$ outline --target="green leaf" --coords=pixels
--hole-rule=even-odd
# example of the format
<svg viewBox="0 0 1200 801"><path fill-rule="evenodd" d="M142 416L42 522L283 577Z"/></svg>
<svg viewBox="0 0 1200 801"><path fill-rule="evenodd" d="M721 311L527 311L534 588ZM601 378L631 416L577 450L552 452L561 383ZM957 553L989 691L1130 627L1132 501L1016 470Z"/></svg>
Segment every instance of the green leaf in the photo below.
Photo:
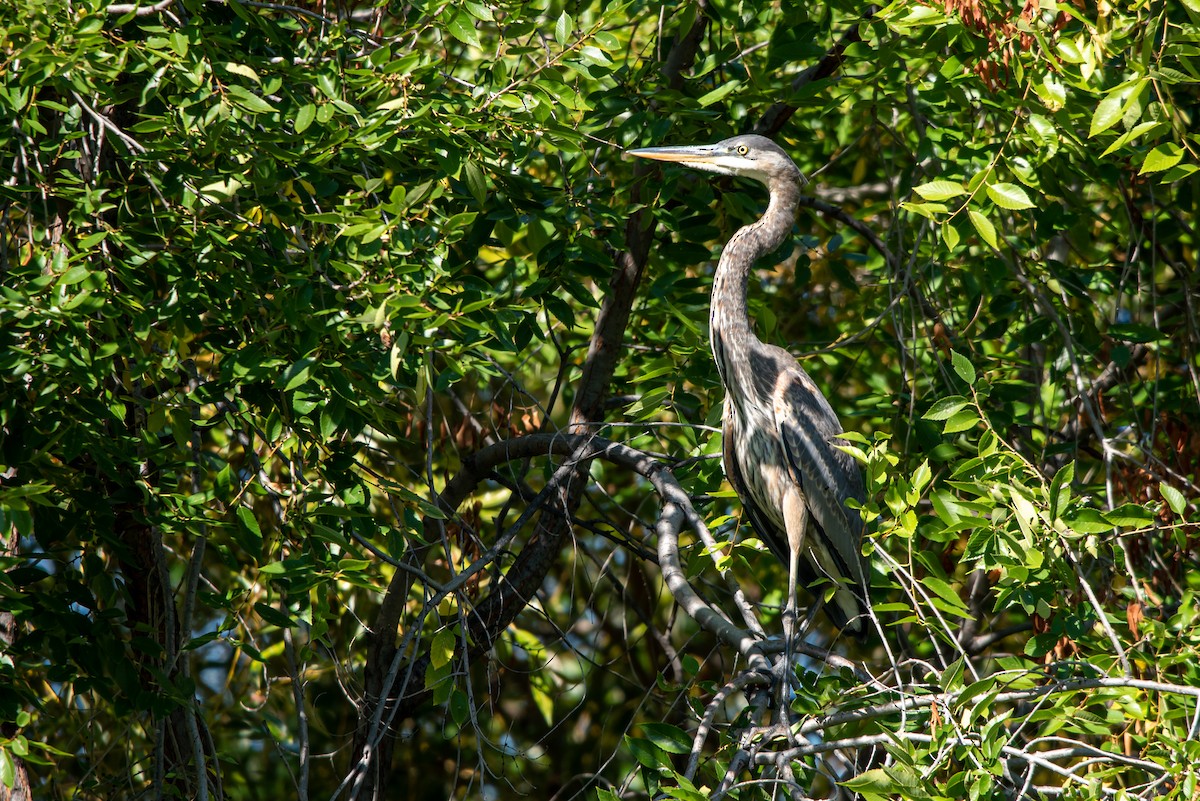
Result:
<svg viewBox="0 0 1200 801"><path fill-rule="evenodd" d="M967 194L967 190L960 183L947 180L939 179L916 186L913 191L928 201L939 201Z"/></svg>
<svg viewBox="0 0 1200 801"><path fill-rule="evenodd" d="M315 360L306 357L299 360L288 367L280 377L284 391L290 391L295 389L303 384L309 379L311 368Z"/></svg>
<svg viewBox="0 0 1200 801"><path fill-rule="evenodd" d="M980 418L974 408L964 408L952 415L946 422L943 431L946 434L958 433L972 428L978 423Z"/></svg>
<svg viewBox="0 0 1200 801"><path fill-rule="evenodd" d="M553 724L554 718L554 703L555 695L548 691L545 681L533 681L530 688L535 706L548 726Z"/></svg>
<svg viewBox="0 0 1200 801"><path fill-rule="evenodd" d="M463 0L463 7L473 16L481 21L490 22L494 20L494 15L490 8L482 3L471 0Z"/></svg>
<svg viewBox="0 0 1200 801"><path fill-rule="evenodd" d="M96 16L90 16L81 20L76 30L76 35L82 35L96 33L103 29L104 25L103 18Z"/></svg>
<svg viewBox="0 0 1200 801"><path fill-rule="evenodd" d="M1110 511L1103 513L1103 517L1113 526L1128 527L1138 527L1148 525L1154 521L1154 513L1139 504L1131 503L1126 503Z"/></svg>
<svg viewBox="0 0 1200 801"><path fill-rule="evenodd" d="M922 786L918 777L911 768L902 763L888 767L871 769L839 784L859 794L867 801L891 801L896 798L915 799L929 799L929 795Z"/></svg>
<svg viewBox="0 0 1200 801"><path fill-rule="evenodd" d="M936 215L945 213L949 211L948 207L944 204L940 203L916 203L905 201L900 204L902 208L932 220L936 220Z"/></svg>
<svg viewBox="0 0 1200 801"><path fill-rule="evenodd" d="M299 109L293 125L294 130L297 134L302 133L309 128L316 115L316 108L314 104L306 104Z"/></svg>
<svg viewBox="0 0 1200 801"><path fill-rule="evenodd" d="M1002 208L1014 210L1033 208L1034 206L1023 188L1014 184L1001 182L987 186L987 193L994 203Z"/></svg>
<svg viewBox="0 0 1200 801"><path fill-rule="evenodd" d="M1148 325L1137 323L1119 323L1109 326L1108 333L1111 338L1127 342L1144 343L1156 342L1166 339L1165 335L1157 329Z"/></svg>
<svg viewBox="0 0 1200 801"><path fill-rule="evenodd" d="M1165 482L1161 482L1159 488L1161 494L1166 501L1171 510L1177 515L1182 516L1186 508L1187 504L1185 497L1179 490Z"/></svg>
<svg viewBox="0 0 1200 801"><path fill-rule="evenodd" d="M200 187L200 191L203 197L210 202L217 203L232 199L243 184L235 178L231 177L224 180L215 181Z"/></svg>
<svg viewBox="0 0 1200 801"><path fill-rule="evenodd" d="M262 98L241 86L235 84L227 86L227 91L232 102L241 107L254 113L273 113L276 109Z"/></svg>
<svg viewBox="0 0 1200 801"><path fill-rule="evenodd" d="M1028 656L1035 658L1040 658L1051 650L1058 642L1060 638L1060 634L1049 632L1043 632L1032 637L1026 641L1024 648L1024 653Z"/></svg>
<svg viewBox="0 0 1200 801"><path fill-rule="evenodd" d="M953 252L957 247L960 242L960 235L956 227L950 222L944 222L941 229L943 241L948 249Z"/></svg>
<svg viewBox="0 0 1200 801"><path fill-rule="evenodd" d="M1163 171L1175 166L1182 158L1184 152L1181 146L1172 141L1156 147L1147 154L1138 174L1144 174Z"/></svg>
<svg viewBox="0 0 1200 801"><path fill-rule="evenodd" d="M574 23L570 15L564 10L557 19L554 30L554 38L559 45L565 47L570 40L570 36L574 28Z"/></svg>
<svg viewBox="0 0 1200 801"><path fill-rule="evenodd" d="M1056 43L1056 48L1059 55L1062 59L1072 64L1080 64L1085 62L1084 56L1080 52L1075 42L1069 39L1062 39Z"/></svg>
<svg viewBox="0 0 1200 801"><path fill-rule="evenodd" d="M944 692L951 692L961 687L964 668L964 659L960 658L947 666L938 679L938 684ZM952 599L947 599L953 603L961 603L950 586L946 585L944 589L952 593ZM927 587L931 586L928 580L924 582ZM946 584L939 579L936 579L937 583ZM943 594L939 591L934 590L939 595Z"/></svg>
<svg viewBox="0 0 1200 801"><path fill-rule="evenodd" d="M669 757L663 750L648 739L626 735L625 740L628 747L638 762L643 766L652 770L671 766L671 761Z"/></svg>
<svg viewBox="0 0 1200 801"><path fill-rule="evenodd" d="M717 102L732 92L740 86L740 81L735 79L725 83L715 89L700 97L697 102L701 108L706 107Z"/></svg>
<svg viewBox="0 0 1200 801"><path fill-rule="evenodd" d="M454 631L448 627L440 630L435 636L430 646L430 663L436 669L440 669L449 663L453 657L456 643L456 637Z"/></svg>
<svg viewBox="0 0 1200 801"><path fill-rule="evenodd" d="M253 607L263 621L271 625L284 629L288 629L294 626L294 622L287 614L264 602L256 602Z"/></svg>
<svg viewBox="0 0 1200 801"><path fill-rule="evenodd" d="M932 472L929 467L928 458L917 467L912 476L911 482L912 486L918 493L924 490L932 478Z"/></svg>
<svg viewBox="0 0 1200 801"><path fill-rule="evenodd" d="M951 396L946 398L940 399L923 415L923 419L939 421L948 419L969 404L968 400L961 396Z"/></svg>
<svg viewBox="0 0 1200 801"><path fill-rule="evenodd" d="M464 44L475 47L482 47L475 26L475 19L464 10L460 9L453 14L447 24L446 29L451 36Z"/></svg>
<svg viewBox="0 0 1200 801"><path fill-rule="evenodd" d="M1066 99L1065 86L1051 74L1046 74L1041 82L1034 84L1034 90L1047 108L1052 111L1057 111L1065 105Z"/></svg>
<svg viewBox="0 0 1200 801"><path fill-rule="evenodd" d="M468 190L481 207L486 205L488 191L487 186L486 178L483 171L475 161L467 161L464 165L464 175Z"/></svg>
<svg viewBox="0 0 1200 801"><path fill-rule="evenodd" d="M956 351L951 350L951 355L953 368L960 378L969 386L973 386L976 380L976 373L974 368L969 359Z"/></svg>
<svg viewBox="0 0 1200 801"><path fill-rule="evenodd" d="M58 286L69 286L77 284L85 280L91 275L91 271L87 267L80 265L71 268L62 274L56 282Z"/></svg>
<svg viewBox="0 0 1200 801"><path fill-rule="evenodd" d="M580 51L580 55L583 60L589 63L599 66L612 66L612 61L608 55L598 48L593 46L583 46Z"/></svg>
<svg viewBox="0 0 1200 801"><path fill-rule="evenodd" d="M1039 114L1030 114L1028 128L1037 142L1044 147L1051 148L1056 147L1058 140L1058 132L1053 122L1048 118Z"/></svg>
<svg viewBox="0 0 1200 801"><path fill-rule="evenodd" d="M425 689L435 689L434 703L442 703L448 701L450 693L454 687L450 679L452 668L451 660L447 659L441 666L431 664L425 675Z"/></svg>
<svg viewBox="0 0 1200 801"><path fill-rule="evenodd" d="M1010 494L1013 508L1020 522L1025 526L1032 526L1040 520L1040 516L1037 508L1030 499L1026 498L1022 492L1015 488L1010 488Z"/></svg>
<svg viewBox="0 0 1200 801"><path fill-rule="evenodd" d="M469 717L470 713L469 699L466 693L456 687L451 693L449 703L450 710L452 718L458 726L462 727Z"/></svg>
<svg viewBox="0 0 1200 801"><path fill-rule="evenodd" d="M978 233L985 243L995 250L999 250L996 231L992 223L981 213L973 209L968 211L968 217Z"/></svg>
<svg viewBox="0 0 1200 801"><path fill-rule="evenodd" d="M640 728L647 739L668 753L681 754L691 753L692 739L676 726L664 723L643 723Z"/></svg>
<svg viewBox="0 0 1200 801"><path fill-rule="evenodd" d="M464 228L472 224L478 215L478 212L461 212L454 215L445 222L442 227L442 234L445 235L460 228Z"/></svg>
<svg viewBox="0 0 1200 801"><path fill-rule="evenodd" d="M258 84L262 83L261 79L256 71L249 66L234 62L226 62L224 65L226 71L232 74L240 75L248 78Z"/></svg>
<svg viewBox="0 0 1200 801"><path fill-rule="evenodd" d="M1102 152L1101 157L1107 156L1140 137L1154 137L1162 130L1167 128L1168 124L1162 121L1154 120L1150 120L1140 123L1120 136Z"/></svg>
<svg viewBox="0 0 1200 801"><path fill-rule="evenodd" d="M1194 79L1184 72L1168 67L1161 67L1151 72L1152 77L1163 83L1169 84L1181 84L1192 83Z"/></svg>
<svg viewBox="0 0 1200 801"><path fill-rule="evenodd" d="M252 554L259 554L261 551L261 544L263 539L263 535L258 522L253 512L250 508L243 506L237 506L236 513L246 532L251 535L250 546L245 549Z"/></svg>
<svg viewBox="0 0 1200 801"><path fill-rule="evenodd" d="M1062 513L1068 526L1074 531L1081 534L1100 533L1111 532L1114 528L1113 524L1105 520L1100 511L1090 507Z"/></svg>
<svg viewBox="0 0 1200 801"><path fill-rule="evenodd" d="M1069 500L1071 493L1071 486L1074 480L1075 466L1073 462L1069 462L1058 470L1051 483L1050 492L1050 504L1051 520L1060 517Z"/></svg>
<svg viewBox="0 0 1200 801"><path fill-rule="evenodd" d="M1107 95L1098 105L1093 114L1088 135L1091 138L1113 126L1123 115L1123 109L1125 100L1124 91L1116 90Z"/></svg>

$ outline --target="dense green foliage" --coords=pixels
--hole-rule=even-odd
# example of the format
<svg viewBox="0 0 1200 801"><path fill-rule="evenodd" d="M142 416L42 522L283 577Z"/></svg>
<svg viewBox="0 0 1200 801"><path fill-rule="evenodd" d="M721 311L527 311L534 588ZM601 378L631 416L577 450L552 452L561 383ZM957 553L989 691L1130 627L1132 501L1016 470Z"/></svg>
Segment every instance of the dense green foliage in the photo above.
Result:
<svg viewBox="0 0 1200 801"><path fill-rule="evenodd" d="M1200 7L1195 0L1111 5L900 0L867 16L858 3L598 2L324 3L13 1L1 5L0 275L0 795L28 786L37 798L212 797L757 798L835 794L838 781L870 798L1111 797L1195 798L1200 777L1200 532L1195 525L1200 469ZM840 413L866 469L879 634L855 644L815 623L812 649L791 714L799 739L764 730L764 679L716 628L683 612L662 551L694 504L715 542L687 516L678 548L687 585L738 625L778 633L784 571L739 521L718 460L722 393L707 345L708 286L719 243L764 208L761 187L630 161L622 148L712 141L750 129L773 135L811 178L794 242L763 267L749 294L760 337L795 351ZM603 453L573 433L628 445ZM738 585L755 609L739 617Z"/></svg>

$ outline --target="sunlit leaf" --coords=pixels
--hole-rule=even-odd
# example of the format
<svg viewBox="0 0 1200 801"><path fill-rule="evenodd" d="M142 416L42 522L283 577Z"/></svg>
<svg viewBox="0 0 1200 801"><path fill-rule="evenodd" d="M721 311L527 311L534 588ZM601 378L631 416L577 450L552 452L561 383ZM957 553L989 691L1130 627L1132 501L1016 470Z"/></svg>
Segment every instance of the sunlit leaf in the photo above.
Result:
<svg viewBox="0 0 1200 801"><path fill-rule="evenodd" d="M706 107L719 101L737 89L740 84L738 80L732 80L724 83L713 90L700 97L697 101L700 107Z"/></svg>
<svg viewBox="0 0 1200 801"><path fill-rule="evenodd" d="M946 434L950 434L962 432L973 428L978 424L980 419L977 412L972 408L965 408L956 412L947 419L942 430Z"/></svg>
<svg viewBox="0 0 1200 801"><path fill-rule="evenodd" d="M1093 137L1113 126L1122 117L1125 99L1124 93L1119 91L1108 94L1097 106L1092 117L1088 137Z"/></svg>
<svg viewBox="0 0 1200 801"><path fill-rule="evenodd" d="M1159 488L1162 496L1166 501L1170 509L1177 515L1183 515L1185 511L1187 504L1186 500L1182 492L1165 482L1160 482Z"/></svg>
<svg viewBox="0 0 1200 801"><path fill-rule="evenodd" d="M570 15L564 10L557 19L554 30L554 36L557 43L561 46L567 46L574 27L574 23Z"/></svg>
<svg viewBox="0 0 1200 801"><path fill-rule="evenodd" d="M972 209L968 211L968 216L972 224L983 241L993 249L999 249L996 231L990 220L980 212Z"/></svg>
<svg viewBox="0 0 1200 801"><path fill-rule="evenodd" d="M987 186L987 194L996 204L1002 208L1013 210L1025 209L1034 207L1024 189L1017 185L1009 183L996 183Z"/></svg>
<svg viewBox="0 0 1200 801"><path fill-rule="evenodd" d="M976 378L975 370L970 360L966 357L956 351L952 351L951 354L953 367L955 371L962 380L969 385L974 385Z"/></svg>
<svg viewBox="0 0 1200 801"><path fill-rule="evenodd" d="M312 104L306 104L299 109L293 125L293 128L297 134L302 133L311 125L316 116L316 107Z"/></svg>
<svg viewBox="0 0 1200 801"><path fill-rule="evenodd" d="M446 29L451 36L464 44L475 47L481 46L475 26L475 19L464 8L452 13L446 24Z"/></svg>
<svg viewBox="0 0 1200 801"><path fill-rule="evenodd" d="M1157 146L1146 155L1139 173L1144 174L1166 170L1176 165L1182 159L1184 151L1180 145L1172 142Z"/></svg>
<svg viewBox="0 0 1200 801"><path fill-rule="evenodd" d="M960 410L967 406L969 402L966 398L959 396L952 396L940 399L922 416L926 419L933 420L944 420L948 419Z"/></svg>
<svg viewBox="0 0 1200 801"><path fill-rule="evenodd" d="M914 191L926 200L939 201L967 194L966 190L960 183L946 180L934 180L914 187Z"/></svg>

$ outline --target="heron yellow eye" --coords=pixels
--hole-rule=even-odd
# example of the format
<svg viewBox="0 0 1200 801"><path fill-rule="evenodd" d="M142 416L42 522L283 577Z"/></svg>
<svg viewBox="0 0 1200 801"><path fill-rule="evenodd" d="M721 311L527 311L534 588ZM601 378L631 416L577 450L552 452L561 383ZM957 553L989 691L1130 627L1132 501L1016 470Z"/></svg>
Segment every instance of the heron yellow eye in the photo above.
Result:
<svg viewBox="0 0 1200 801"><path fill-rule="evenodd" d="M745 156L749 152L749 148L745 145L741 145L736 148L736 152L740 155Z"/></svg>

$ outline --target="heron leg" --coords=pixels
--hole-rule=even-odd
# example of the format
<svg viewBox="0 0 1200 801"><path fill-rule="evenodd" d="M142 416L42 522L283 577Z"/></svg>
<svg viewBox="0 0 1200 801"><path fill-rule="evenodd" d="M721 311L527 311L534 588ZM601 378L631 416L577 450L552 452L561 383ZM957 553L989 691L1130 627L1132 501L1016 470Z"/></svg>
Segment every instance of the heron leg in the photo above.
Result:
<svg viewBox="0 0 1200 801"><path fill-rule="evenodd" d="M796 637L800 632L798 625L797 592L799 560L804 545L808 520L808 511L803 497L797 488L790 488L784 497L783 510L789 549L788 596L783 618L785 642L784 655L784 672L781 690L781 710L789 708L792 695L791 685L793 678ZM811 614L802 629L806 631L811 620Z"/></svg>
<svg viewBox="0 0 1200 801"><path fill-rule="evenodd" d="M797 620L798 616L797 587L799 551L793 548L789 554L788 595L783 617L785 641L785 673L786 685L790 687L793 672L796 637L798 633Z"/></svg>

